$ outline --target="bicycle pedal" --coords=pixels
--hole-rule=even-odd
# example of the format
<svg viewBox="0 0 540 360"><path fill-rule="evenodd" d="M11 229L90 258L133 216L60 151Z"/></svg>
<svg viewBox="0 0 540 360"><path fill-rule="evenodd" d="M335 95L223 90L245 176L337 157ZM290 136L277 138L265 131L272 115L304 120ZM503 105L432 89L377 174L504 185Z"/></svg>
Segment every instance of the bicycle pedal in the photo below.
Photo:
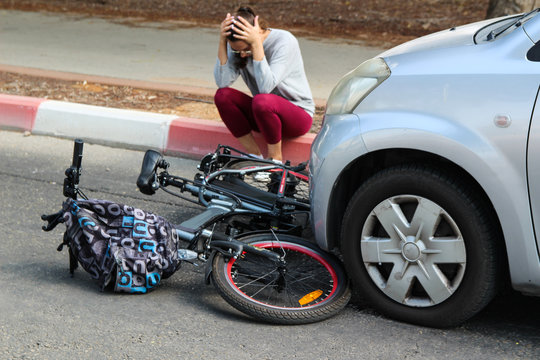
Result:
<svg viewBox="0 0 540 360"><path fill-rule="evenodd" d="M194 260L198 258L198 253L194 251L186 249L178 249L178 259L182 261L185 261L190 262L190 260Z"/></svg>

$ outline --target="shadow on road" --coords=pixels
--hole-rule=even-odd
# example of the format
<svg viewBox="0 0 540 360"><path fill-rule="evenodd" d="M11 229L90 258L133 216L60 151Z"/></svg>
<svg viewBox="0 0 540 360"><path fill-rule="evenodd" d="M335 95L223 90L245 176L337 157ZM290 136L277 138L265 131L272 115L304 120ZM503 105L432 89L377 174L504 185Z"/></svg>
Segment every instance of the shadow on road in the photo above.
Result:
<svg viewBox="0 0 540 360"><path fill-rule="evenodd" d="M506 334L507 337L510 332L516 339L527 338L532 341L535 341L540 347L540 311L538 311L540 304L540 297L525 296L517 292L509 291L500 295L483 311L464 325L469 330L494 336Z"/></svg>

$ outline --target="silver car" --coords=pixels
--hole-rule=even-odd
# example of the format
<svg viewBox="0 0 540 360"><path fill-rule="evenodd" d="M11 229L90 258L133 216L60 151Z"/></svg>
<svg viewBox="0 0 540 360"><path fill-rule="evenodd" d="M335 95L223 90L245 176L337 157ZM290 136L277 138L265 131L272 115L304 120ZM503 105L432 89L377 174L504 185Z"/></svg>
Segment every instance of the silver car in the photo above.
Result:
<svg viewBox="0 0 540 360"><path fill-rule="evenodd" d="M538 9L530 13L489 20L446 30L405 43L365 62L341 79L329 98L323 126L312 147L310 166L313 227L317 243L326 250L339 250L356 289L380 312L400 320L428 326L445 327L459 324L483 309L509 279L514 289L526 294L540 296L540 197L540 107L537 103L540 83L540 14Z"/></svg>

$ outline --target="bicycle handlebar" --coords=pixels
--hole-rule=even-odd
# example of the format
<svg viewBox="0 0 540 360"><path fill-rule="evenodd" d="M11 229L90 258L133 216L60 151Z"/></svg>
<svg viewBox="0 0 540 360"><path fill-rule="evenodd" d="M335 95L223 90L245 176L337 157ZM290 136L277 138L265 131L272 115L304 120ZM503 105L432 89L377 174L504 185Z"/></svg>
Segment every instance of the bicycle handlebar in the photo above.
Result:
<svg viewBox="0 0 540 360"><path fill-rule="evenodd" d="M71 167L67 168L65 171L66 178L64 180L63 192L64 196L76 199L78 194L83 194L79 191L78 187L81 170L83 151L83 146L84 142L80 139L75 139L74 144L73 156L72 163Z"/></svg>

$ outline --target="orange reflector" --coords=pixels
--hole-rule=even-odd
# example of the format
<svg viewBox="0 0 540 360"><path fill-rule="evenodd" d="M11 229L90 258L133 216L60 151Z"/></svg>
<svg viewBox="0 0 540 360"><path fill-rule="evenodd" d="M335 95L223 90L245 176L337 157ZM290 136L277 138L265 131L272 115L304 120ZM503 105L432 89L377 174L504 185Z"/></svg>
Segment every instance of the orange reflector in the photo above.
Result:
<svg viewBox="0 0 540 360"><path fill-rule="evenodd" d="M298 301L301 306L305 305L311 302L320 297L323 293L323 291L321 290L316 290L304 296L299 300Z"/></svg>

